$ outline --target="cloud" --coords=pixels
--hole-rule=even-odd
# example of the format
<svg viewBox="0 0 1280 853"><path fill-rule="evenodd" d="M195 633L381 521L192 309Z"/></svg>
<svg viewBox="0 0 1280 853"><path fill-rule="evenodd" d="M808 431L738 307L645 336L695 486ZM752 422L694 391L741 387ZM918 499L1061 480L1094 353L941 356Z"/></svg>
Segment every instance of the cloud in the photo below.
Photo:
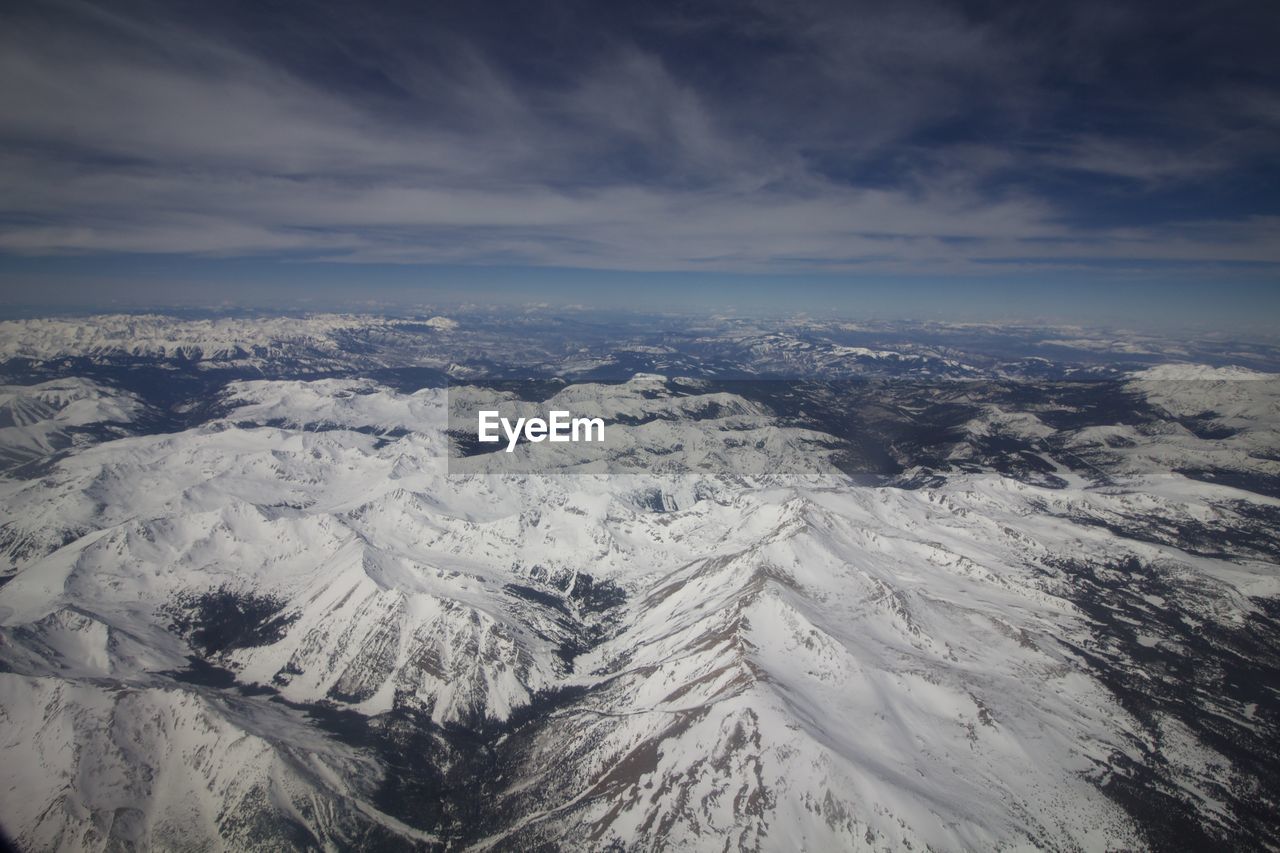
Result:
<svg viewBox="0 0 1280 853"><path fill-rule="evenodd" d="M680 17L556 22L568 35L491 31L466 19L441 28L399 13L367 22L329 6L279 31L275 52L244 36L250 22L234 15L211 23L177 17L169 7L64 3L6 14L0 48L0 251L18 254L141 252L201 255L266 255L334 262L509 264L636 270L971 272L1089 263L1279 264L1274 217L1254 208L1171 217L1156 210L1159 194L1231 175L1276 137L1275 99L1259 86L1227 98L1215 78L1186 84L1210 120L1199 128L1168 101L1147 106L1160 120L1103 131L1080 119L1122 115L1131 106L1121 90L1102 108L1106 51L1082 36L1093 26L1123 44L1133 37L1133 17L1089 6L1052 32L1079 53L1077 68L1047 49L1048 27L1011 13L983 18L931 3L846 5L759 3L686 8ZM1080 191L1064 173L1126 183L1118 189L1153 197L1123 222L1089 226L1090 205L1108 205L1107 192Z"/></svg>

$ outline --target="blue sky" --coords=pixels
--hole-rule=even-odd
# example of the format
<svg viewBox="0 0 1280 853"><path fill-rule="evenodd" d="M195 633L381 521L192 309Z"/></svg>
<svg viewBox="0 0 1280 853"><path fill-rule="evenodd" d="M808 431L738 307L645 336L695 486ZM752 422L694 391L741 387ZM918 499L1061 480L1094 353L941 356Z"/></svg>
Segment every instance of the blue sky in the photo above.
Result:
<svg viewBox="0 0 1280 853"><path fill-rule="evenodd" d="M1275 3L1048 3L520 2L480 4L49 2L0 11L0 309L185 304L340 305L454 300L567 301L643 307L831 310L891 315L1042 316L1263 325L1275 318L1280 280L1280 74L1273 56L1280 25Z"/></svg>

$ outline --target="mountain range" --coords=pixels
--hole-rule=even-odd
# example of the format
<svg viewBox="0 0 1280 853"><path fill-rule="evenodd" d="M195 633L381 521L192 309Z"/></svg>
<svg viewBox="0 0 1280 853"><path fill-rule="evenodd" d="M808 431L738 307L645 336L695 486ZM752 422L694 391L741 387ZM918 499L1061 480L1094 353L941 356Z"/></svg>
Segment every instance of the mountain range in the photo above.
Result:
<svg viewBox="0 0 1280 853"><path fill-rule="evenodd" d="M425 312L418 316L48 318L0 323L0 824L19 850L1275 849L1280 846L1280 374L1280 349L1250 342L1169 340L1075 328L573 316L534 311L513 315ZM604 445L520 445L514 453L481 453L466 441L466 416L480 399L528 412L560 407L607 420Z"/></svg>

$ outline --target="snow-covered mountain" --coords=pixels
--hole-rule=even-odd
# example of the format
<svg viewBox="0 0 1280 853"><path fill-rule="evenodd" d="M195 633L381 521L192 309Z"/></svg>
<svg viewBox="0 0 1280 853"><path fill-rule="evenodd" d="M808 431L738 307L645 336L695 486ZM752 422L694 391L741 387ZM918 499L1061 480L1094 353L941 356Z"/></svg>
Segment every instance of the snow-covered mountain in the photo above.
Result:
<svg viewBox="0 0 1280 853"><path fill-rule="evenodd" d="M307 353L330 354L343 351L350 335L358 332L364 335L388 334L402 328L446 333L456 328L456 321L439 316L419 321L394 320L360 315L320 315L302 317L219 317L204 319L182 319L159 315L102 315L80 319L42 318L0 322L0 360L25 359L44 361L69 357L125 357L171 359L193 362L246 360L252 357L267 359Z"/></svg>
<svg viewBox="0 0 1280 853"><path fill-rule="evenodd" d="M125 434L144 411L144 406L135 394L110 388L85 379L69 378L48 381L29 386L0 386L0 470L8 470L32 461L47 457L67 448L85 446L101 439Z"/></svg>
<svg viewBox="0 0 1280 853"><path fill-rule="evenodd" d="M261 379L228 374L198 400L148 392L132 365L97 363L93 379L47 379L64 365L17 362L4 393L24 462L0 478L0 752L0 825L20 849L868 849L1093 849L1279 846L1280 609L1277 381L1251 372L1140 366L1097 382L1011 379L1012 361L934 348L951 365L922 382L914 359L894 360L872 346L844 357L892 362L899 381L849 381L839 367L790 383L646 374L613 383L567 375L534 383L413 387L412 373L363 368L342 376ZM495 398L517 414L557 405L608 419L606 444L520 447L525 467L458 445L457 415ZM700 346L652 343L635 357L706 364L743 342L698 330ZM463 323L418 332L426 348L448 333L460 354L474 346ZM178 375L209 369L160 360Z"/></svg>

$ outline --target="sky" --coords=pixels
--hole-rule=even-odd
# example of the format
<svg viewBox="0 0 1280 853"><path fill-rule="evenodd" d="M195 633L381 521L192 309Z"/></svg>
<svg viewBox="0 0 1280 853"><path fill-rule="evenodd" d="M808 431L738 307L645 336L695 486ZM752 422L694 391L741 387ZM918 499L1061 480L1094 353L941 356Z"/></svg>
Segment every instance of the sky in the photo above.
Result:
<svg viewBox="0 0 1280 853"><path fill-rule="evenodd" d="M431 3L263 0L66 2L43 0L0 10L0 312L184 305L344 307L459 300L570 302L650 309L825 310L851 315L988 318L1011 316L1264 327L1280 321L1280 11L1276 2L785 2L781 0Z"/></svg>

